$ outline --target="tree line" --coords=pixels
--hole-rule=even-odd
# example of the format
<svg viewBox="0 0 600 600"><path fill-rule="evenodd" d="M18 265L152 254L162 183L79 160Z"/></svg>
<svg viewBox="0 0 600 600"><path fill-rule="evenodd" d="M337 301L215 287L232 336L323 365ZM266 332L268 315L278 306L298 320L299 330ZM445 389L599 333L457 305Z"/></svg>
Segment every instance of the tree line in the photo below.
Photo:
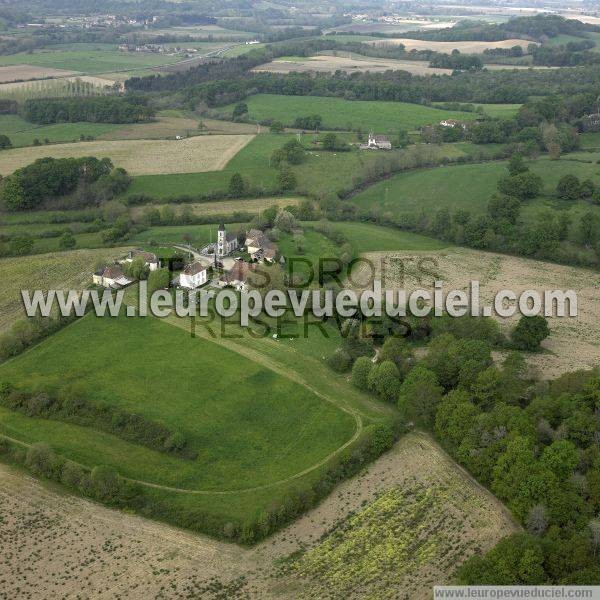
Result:
<svg viewBox="0 0 600 600"><path fill-rule="evenodd" d="M45 124L69 122L127 123L134 123L151 120L155 114L154 108L150 107L145 99L131 96L125 97L104 96L90 97L51 98L29 99L24 102L20 110L20 114L25 120L39 124Z"/></svg>

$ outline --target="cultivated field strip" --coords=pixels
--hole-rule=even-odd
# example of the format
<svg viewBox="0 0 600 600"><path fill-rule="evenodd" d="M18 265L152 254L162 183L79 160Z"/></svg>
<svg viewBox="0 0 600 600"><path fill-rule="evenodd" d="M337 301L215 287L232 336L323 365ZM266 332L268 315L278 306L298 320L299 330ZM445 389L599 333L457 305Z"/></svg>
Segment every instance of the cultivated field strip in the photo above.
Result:
<svg viewBox="0 0 600 600"><path fill-rule="evenodd" d="M0 167L0 174L7 175L39 158L47 157L60 158L95 156L99 158L108 157L112 160L115 166L124 168L132 175L143 175L189 173L222 170L231 158L253 139L252 135L216 135L212 136L200 136L179 140L158 140L151 142L144 140L114 140L59 144L50 146L19 148L3 152Z"/></svg>

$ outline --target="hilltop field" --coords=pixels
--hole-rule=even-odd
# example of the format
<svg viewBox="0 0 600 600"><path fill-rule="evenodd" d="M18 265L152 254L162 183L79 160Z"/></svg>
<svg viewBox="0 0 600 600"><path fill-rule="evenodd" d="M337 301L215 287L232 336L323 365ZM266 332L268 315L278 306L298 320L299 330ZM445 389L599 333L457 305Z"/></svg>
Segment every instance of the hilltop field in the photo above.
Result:
<svg viewBox="0 0 600 600"><path fill-rule="evenodd" d="M249 97L246 102L250 119L259 121L269 119L281 121L285 125L292 126L296 117L317 114L321 115L323 128L355 130L360 128L365 132L372 130L379 133L397 133L399 129L411 130L427 124L435 124L444 119L455 119L472 120L478 116L473 113L443 110L420 105L397 102L371 101L351 101L335 98L312 96L289 96L265 94L257 94ZM234 106L226 106L220 111L225 115L231 114Z"/></svg>

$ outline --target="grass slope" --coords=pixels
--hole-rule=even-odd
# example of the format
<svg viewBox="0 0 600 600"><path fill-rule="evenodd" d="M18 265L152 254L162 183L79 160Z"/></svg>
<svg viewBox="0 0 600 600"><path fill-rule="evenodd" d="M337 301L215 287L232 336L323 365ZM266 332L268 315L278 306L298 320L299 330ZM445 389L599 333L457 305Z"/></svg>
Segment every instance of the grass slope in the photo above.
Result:
<svg viewBox="0 0 600 600"><path fill-rule="evenodd" d="M36 125L27 121L16 115L0 115L0 132L8 136L14 147L30 146L36 138L42 143L47 139L51 142L70 142L79 140L80 135L96 137L104 135L123 127L122 125L99 123L66 123L47 125Z"/></svg>
<svg viewBox="0 0 600 600"><path fill-rule="evenodd" d="M505 162L460 165L417 170L400 174L371 186L354 197L352 201L364 208L378 208L392 213L397 216L408 213L414 214L423 211L430 216L443 206L452 210L465 209L476 215L485 214L490 197L496 190L498 180L507 173ZM541 176L544 183L543 196L523 204L522 217L526 220L532 220L542 208L569 212L572 219L571 236L575 235L578 217L586 210L600 211L600 207L586 202L564 202L554 198L554 191L559 180L563 175L571 173L582 179L590 178L600 186L600 172L596 163L600 154L588 153L566 155L558 161L552 161L545 157L527 163L531 171Z"/></svg>
<svg viewBox="0 0 600 600"><path fill-rule="evenodd" d="M0 368L0 378L43 389L71 385L91 401L115 405L163 423L182 432L199 455L196 461L184 460L130 444L106 434L60 422L28 418L7 410L0 410L0 431L28 442L46 440L61 453L85 464L107 464L128 477L189 489L232 490L268 484L289 477L321 460L351 438L355 430L355 420L302 386L258 363L204 339L192 338L189 334L156 319L97 318L88 316ZM228 497L183 495L194 506L209 506L222 515L234 511ZM252 504L251 496L243 496L247 503L238 516L245 516L262 507ZM271 500L278 495L272 490Z"/></svg>
<svg viewBox="0 0 600 600"><path fill-rule="evenodd" d="M379 133L394 133L401 129L414 129L423 125L436 123L447 118L471 120L477 116L473 113L441 110L421 105L396 102L362 101L350 101L337 98L306 96L293 96L259 94L249 97L246 101L251 119L260 121L267 119L279 120L286 125L293 125L295 118L315 114L321 115L324 129L328 128L373 130ZM223 108L223 114L230 115L234 105Z"/></svg>
<svg viewBox="0 0 600 600"><path fill-rule="evenodd" d="M367 223L342 222L340 223L331 223L331 228L344 234L356 253L383 251L413 250L418 251L436 250L445 248L448 244L442 241L416 234L395 229Z"/></svg>

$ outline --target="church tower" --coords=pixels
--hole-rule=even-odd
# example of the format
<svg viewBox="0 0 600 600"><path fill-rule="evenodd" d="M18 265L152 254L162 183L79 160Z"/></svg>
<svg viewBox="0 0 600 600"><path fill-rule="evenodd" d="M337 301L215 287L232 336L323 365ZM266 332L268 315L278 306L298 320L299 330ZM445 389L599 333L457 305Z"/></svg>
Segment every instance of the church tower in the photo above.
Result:
<svg viewBox="0 0 600 600"><path fill-rule="evenodd" d="M221 256L225 256L227 252L226 251L226 235L225 224L221 223L218 230L217 235L217 242L216 255Z"/></svg>

